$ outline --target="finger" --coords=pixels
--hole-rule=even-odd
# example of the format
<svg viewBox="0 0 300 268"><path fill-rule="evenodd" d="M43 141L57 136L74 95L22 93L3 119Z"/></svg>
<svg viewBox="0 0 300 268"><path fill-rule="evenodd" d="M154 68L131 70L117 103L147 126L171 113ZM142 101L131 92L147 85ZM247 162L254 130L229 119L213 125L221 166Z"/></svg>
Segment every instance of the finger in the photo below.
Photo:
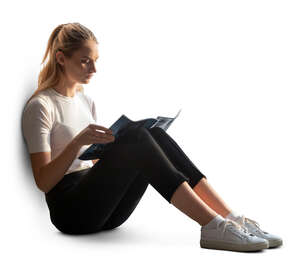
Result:
<svg viewBox="0 0 300 268"><path fill-rule="evenodd" d="M99 130L98 132L98 130L94 130L92 133L96 136L105 137L110 137L108 138L114 137L114 135L110 133L104 132Z"/></svg>
<svg viewBox="0 0 300 268"><path fill-rule="evenodd" d="M107 139L103 139L99 140L93 142L95 143L98 143L103 144L101 143L106 143L113 142L111 140Z"/></svg>
<svg viewBox="0 0 300 268"><path fill-rule="evenodd" d="M94 139L101 140L112 140L113 138L112 137L104 136L102 137L94 137Z"/></svg>
<svg viewBox="0 0 300 268"><path fill-rule="evenodd" d="M96 140L111 140L115 138L112 136L100 133L95 133L97 134L92 133L88 133L90 134L87 134L87 136L89 139Z"/></svg>
<svg viewBox="0 0 300 268"><path fill-rule="evenodd" d="M113 134L111 130L109 128L108 130L94 129L95 132L99 133L103 133L107 135L112 135Z"/></svg>
<svg viewBox="0 0 300 268"><path fill-rule="evenodd" d="M114 140L114 138L108 137L102 137L104 138L100 138L100 139L108 141L110 141Z"/></svg>
<svg viewBox="0 0 300 268"><path fill-rule="evenodd" d="M100 139L101 140L105 139L106 141L115 140L115 137L114 136L101 133L97 132L98 133L89 132L91 133L87 133L87 136L89 139L96 140L94 139L98 140Z"/></svg>
<svg viewBox="0 0 300 268"><path fill-rule="evenodd" d="M113 136L109 133L106 133L106 132L102 130L90 129L90 130L89 134L93 136L94 137L111 137Z"/></svg>
<svg viewBox="0 0 300 268"><path fill-rule="evenodd" d="M93 128L91 129L97 130L101 130L108 133L112 133L111 129L105 127L100 125L94 124L90 124L89 126Z"/></svg>
<svg viewBox="0 0 300 268"><path fill-rule="evenodd" d="M103 137L105 136L101 136L98 134L89 133L87 136L89 139L95 140L96 138L96 140L101 139L105 138Z"/></svg>
<svg viewBox="0 0 300 268"><path fill-rule="evenodd" d="M88 137L93 138L102 138L106 137L106 134L98 131L92 131L94 132L90 132L86 135L88 135Z"/></svg>

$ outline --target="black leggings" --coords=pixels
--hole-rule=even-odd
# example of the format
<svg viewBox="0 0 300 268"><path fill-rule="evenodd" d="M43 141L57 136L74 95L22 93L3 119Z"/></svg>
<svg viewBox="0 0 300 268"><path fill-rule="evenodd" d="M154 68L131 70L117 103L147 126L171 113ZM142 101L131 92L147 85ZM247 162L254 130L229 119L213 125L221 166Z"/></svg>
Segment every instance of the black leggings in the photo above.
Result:
<svg viewBox="0 0 300 268"><path fill-rule="evenodd" d="M98 162L92 167L66 174L45 196L50 213L51 221L60 232L71 234L86 234L116 228L126 221L136 207L144 193L149 183L160 193L165 200L169 202L177 187L185 181L193 188L204 176L184 153L178 145L163 129L156 127L150 129L130 127L109 144Z"/></svg>

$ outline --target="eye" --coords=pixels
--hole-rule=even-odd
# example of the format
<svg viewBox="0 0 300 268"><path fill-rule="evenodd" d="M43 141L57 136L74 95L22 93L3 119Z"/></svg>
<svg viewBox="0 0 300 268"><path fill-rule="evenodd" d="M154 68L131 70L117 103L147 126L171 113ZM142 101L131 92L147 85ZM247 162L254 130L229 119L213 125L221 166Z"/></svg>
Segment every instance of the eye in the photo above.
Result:
<svg viewBox="0 0 300 268"><path fill-rule="evenodd" d="M84 63L88 63L89 61L89 59L85 59L80 62Z"/></svg>

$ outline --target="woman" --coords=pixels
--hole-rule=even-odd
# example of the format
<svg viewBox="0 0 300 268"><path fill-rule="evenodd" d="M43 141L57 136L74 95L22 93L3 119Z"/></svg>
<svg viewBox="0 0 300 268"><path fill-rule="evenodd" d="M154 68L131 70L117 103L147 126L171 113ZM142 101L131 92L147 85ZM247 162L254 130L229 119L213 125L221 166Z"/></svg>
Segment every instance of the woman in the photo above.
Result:
<svg viewBox="0 0 300 268"><path fill-rule="evenodd" d="M161 195L166 200L199 224L201 228L200 247L236 251L255 251L281 245L282 241L279 237L262 231L256 222L232 211L207 181L206 176L195 166L178 145L163 129L156 127L149 129L142 127L136 129L128 127L116 140L110 129L97 124L97 115L94 100L83 92L82 84L88 83L96 71L95 64L98 58L97 39L91 31L79 23L69 23L56 26L49 39L47 48L43 61L49 56L46 64L39 74L38 88L27 103L23 113L22 126L31 160L34 177L38 188L44 192L52 222L60 232L71 234L86 234L116 228L126 221L136 207L150 183ZM93 143L111 143L101 159L85 161L78 159L79 155Z"/></svg>

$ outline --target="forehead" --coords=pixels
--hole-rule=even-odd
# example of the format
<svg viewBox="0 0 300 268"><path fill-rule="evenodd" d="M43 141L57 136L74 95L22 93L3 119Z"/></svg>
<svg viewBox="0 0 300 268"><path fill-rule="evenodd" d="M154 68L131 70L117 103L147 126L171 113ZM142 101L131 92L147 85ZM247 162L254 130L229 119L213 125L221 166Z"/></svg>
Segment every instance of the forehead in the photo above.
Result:
<svg viewBox="0 0 300 268"><path fill-rule="evenodd" d="M98 51L98 47L96 43L92 42L88 42L79 49L76 54L80 56L88 56L94 58L98 58L99 56Z"/></svg>

